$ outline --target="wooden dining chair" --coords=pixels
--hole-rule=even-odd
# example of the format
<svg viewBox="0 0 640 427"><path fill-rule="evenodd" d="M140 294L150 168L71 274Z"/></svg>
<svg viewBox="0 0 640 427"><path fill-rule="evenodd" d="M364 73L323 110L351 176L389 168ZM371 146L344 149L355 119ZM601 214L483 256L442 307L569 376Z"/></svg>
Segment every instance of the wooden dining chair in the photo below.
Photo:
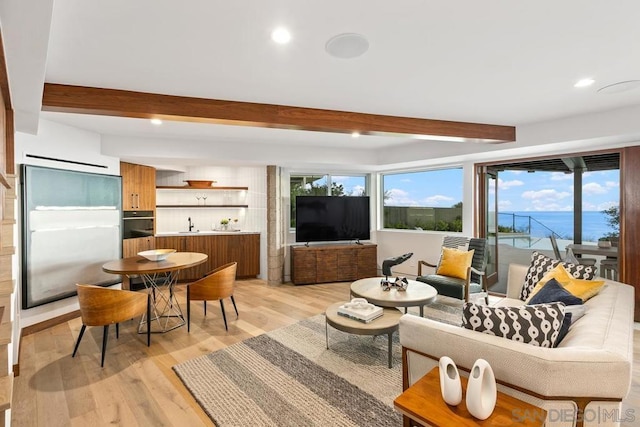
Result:
<svg viewBox="0 0 640 427"><path fill-rule="evenodd" d="M147 323L147 346L150 346L150 294L118 289L104 288L99 286L76 284L80 309L83 324L73 351L72 358L76 355L79 345L87 326L103 326L103 336L101 362L101 366L104 366L105 355L107 343L109 325L116 324L116 338L119 338L119 323L133 318L139 315L146 314Z"/></svg>
<svg viewBox="0 0 640 427"><path fill-rule="evenodd" d="M224 306L223 299L229 297L234 307L237 318L238 312L233 294L235 285L237 262L232 262L217 268L205 275L205 277L187 285L187 318L188 332L190 332L191 301L204 301L204 313L206 317L206 309L207 301L212 300L219 300L225 328L228 332L228 328Z"/></svg>

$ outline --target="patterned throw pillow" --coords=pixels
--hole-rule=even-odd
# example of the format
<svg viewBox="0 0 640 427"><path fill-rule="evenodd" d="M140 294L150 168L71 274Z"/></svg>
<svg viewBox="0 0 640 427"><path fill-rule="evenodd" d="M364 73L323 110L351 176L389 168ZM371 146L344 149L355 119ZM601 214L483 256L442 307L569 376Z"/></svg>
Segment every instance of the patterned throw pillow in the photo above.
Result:
<svg viewBox="0 0 640 427"><path fill-rule="evenodd" d="M593 266L567 263L558 261L536 251L532 253L531 263L527 272L520 297L521 300L526 301L529 297L535 287L545 274L555 268L558 264L562 264L567 273L576 279L591 280L596 276L596 268Z"/></svg>
<svg viewBox="0 0 640 427"><path fill-rule="evenodd" d="M554 347L559 343L560 331L564 322L565 314L564 303L529 305L514 307L492 307L465 302L463 310L463 327L472 330L542 347Z"/></svg>

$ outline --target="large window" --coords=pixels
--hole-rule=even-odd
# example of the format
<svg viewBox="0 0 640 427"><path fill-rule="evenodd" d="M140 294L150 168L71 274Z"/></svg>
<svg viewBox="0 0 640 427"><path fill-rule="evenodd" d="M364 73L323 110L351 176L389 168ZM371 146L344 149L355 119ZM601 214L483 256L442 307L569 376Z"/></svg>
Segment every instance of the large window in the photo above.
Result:
<svg viewBox="0 0 640 427"><path fill-rule="evenodd" d="M318 174L299 174L290 176L291 228L295 227L295 200L298 195L321 195L344 196L363 196L368 194L367 179L367 175L334 175L326 174L322 175Z"/></svg>
<svg viewBox="0 0 640 427"><path fill-rule="evenodd" d="M462 232L463 168L446 169L388 174L382 175L383 201L383 228L400 229L429 230Z"/></svg>

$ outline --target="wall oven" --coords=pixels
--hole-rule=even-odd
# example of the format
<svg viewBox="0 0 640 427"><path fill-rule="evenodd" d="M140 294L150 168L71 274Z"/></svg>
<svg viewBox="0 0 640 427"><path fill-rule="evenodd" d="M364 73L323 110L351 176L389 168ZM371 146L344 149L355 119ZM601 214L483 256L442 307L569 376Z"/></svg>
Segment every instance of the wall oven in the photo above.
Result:
<svg viewBox="0 0 640 427"><path fill-rule="evenodd" d="M143 237L154 236L154 222L153 211L123 211L123 238L126 239Z"/></svg>

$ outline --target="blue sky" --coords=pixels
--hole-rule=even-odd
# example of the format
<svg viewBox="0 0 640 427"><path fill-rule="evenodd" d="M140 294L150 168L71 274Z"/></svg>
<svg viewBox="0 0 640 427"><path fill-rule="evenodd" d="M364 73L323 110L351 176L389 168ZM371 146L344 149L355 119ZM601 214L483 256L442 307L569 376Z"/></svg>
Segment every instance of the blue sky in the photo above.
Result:
<svg viewBox="0 0 640 427"><path fill-rule="evenodd" d="M526 211L573 211L573 174L542 172L531 173L516 171L499 172L499 212ZM385 204L391 206L412 206L449 207L462 200L462 169L449 169L445 170L388 175L384 175L384 190L388 197ZM601 211L609 207L619 204L619 170L612 171L588 172L583 173L583 211Z"/></svg>

